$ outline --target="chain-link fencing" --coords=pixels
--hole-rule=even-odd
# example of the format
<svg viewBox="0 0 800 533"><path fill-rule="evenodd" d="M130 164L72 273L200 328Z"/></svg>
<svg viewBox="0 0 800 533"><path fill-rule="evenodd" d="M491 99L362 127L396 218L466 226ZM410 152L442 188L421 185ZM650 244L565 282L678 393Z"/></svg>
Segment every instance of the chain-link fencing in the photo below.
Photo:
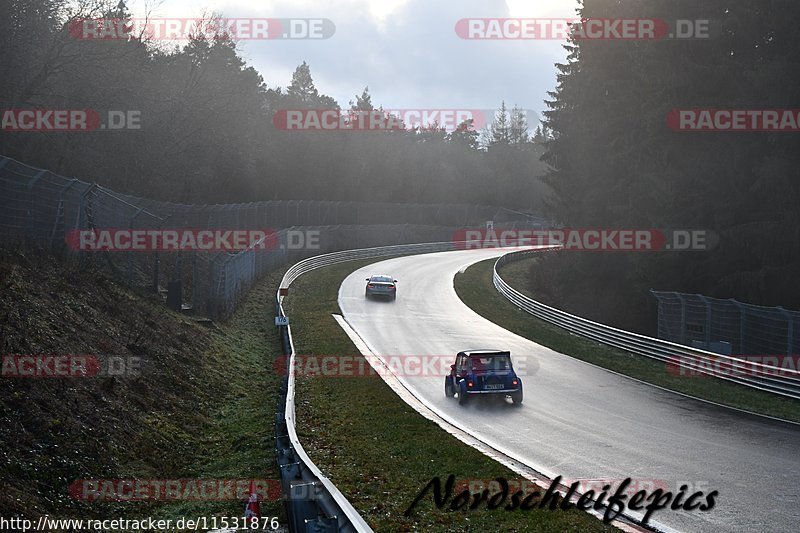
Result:
<svg viewBox="0 0 800 533"><path fill-rule="evenodd" d="M108 268L132 287L145 287L173 298L175 308L214 318L224 317L234 310L243 293L264 272L322 253L354 248L452 240L456 231L465 228L482 228L489 220L508 229L545 227L546 221L539 217L488 206L405 204L316 201L265 201L235 204L195 205L172 203L121 194L96 184L62 176L0 156L0 243L23 242L63 253L84 267ZM264 236L234 250L217 248L202 250L197 247L178 247L166 251L163 246L135 248L93 247L85 245L105 230L112 240L115 234L143 232L149 235L174 230L197 232L210 229L218 230L217 236L230 232L259 230Z"/></svg>
<svg viewBox="0 0 800 533"><path fill-rule="evenodd" d="M788 310L781 307L764 307L743 303L733 299L717 299L697 294L651 291L658 301L658 338L727 355L793 355L800 354L800 312Z"/></svg>

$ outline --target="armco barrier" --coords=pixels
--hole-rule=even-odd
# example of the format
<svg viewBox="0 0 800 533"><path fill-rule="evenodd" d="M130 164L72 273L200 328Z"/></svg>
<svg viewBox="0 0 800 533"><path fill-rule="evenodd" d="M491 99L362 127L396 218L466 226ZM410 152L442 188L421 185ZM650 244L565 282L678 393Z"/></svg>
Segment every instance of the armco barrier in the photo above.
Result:
<svg viewBox="0 0 800 533"><path fill-rule="evenodd" d="M498 273L498 268L506 264L540 252L528 250L513 252L500 257L493 266L493 284L502 295L521 309L545 321L558 326L570 332L628 352L658 360L670 365L679 368L787 397L800 399L800 372L718 354L618 329L573 315L533 300L508 285Z"/></svg>
<svg viewBox="0 0 800 533"><path fill-rule="evenodd" d="M290 267L283 277L276 298L276 316L286 321L278 326L285 354L290 355L289 372L282 387L276 419L276 448L290 529L294 532L349 532L353 531L364 532L373 531L340 491L321 472L305 452L297 436L295 413L295 382L294 365L295 351L290 326L282 305L283 294L298 277L313 270L352 260L394 256L412 253L426 253L452 250L456 248L453 242L428 243L387 246L335 252L304 259Z"/></svg>

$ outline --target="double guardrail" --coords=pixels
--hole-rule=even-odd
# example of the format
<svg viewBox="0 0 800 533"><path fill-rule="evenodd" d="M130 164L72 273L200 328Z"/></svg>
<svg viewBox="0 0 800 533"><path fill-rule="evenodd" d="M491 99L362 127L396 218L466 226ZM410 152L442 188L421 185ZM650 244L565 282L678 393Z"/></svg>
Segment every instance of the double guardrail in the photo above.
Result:
<svg viewBox="0 0 800 533"><path fill-rule="evenodd" d="M559 326L569 332L630 353L662 361L678 373L701 374L787 397L800 399L800 372L792 368L781 368L744 359L714 353L622 330L586 319L543 304L528 297L508 285L498 273L498 269L504 265L541 252L536 250L515 251L500 257L493 266L493 284L500 293L519 308L549 323Z"/></svg>
<svg viewBox="0 0 800 533"><path fill-rule="evenodd" d="M288 374L282 386L276 418L276 447L287 514L291 532L368 532L373 531L346 498L309 458L297 436L295 412L295 376L294 371L295 351L290 325L282 304L290 286L298 277L313 270L353 260L395 256L413 253L426 253L453 250L457 246L452 242L397 245L341 251L315 256L301 261L290 267L283 276L276 298L276 325L281 336L284 352L289 357Z"/></svg>
<svg viewBox="0 0 800 533"><path fill-rule="evenodd" d="M276 447L289 525L292 532L368 532L372 530L347 499L313 462L303 448L296 431L294 362L296 354L289 321L282 304L291 284L302 275L314 270L353 260L455 250L459 243L451 242L427 243L386 246L334 252L305 259L291 266L283 276L276 298L276 325L280 333L285 354L289 356L288 373L282 386L276 418ZM501 294L521 309L545 321L563 328L571 333L632 353L661 361L676 368L706 375L788 397L800 399L800 372L730 357L622 330L573 315L533 300L508 285L497 270L504 265L544 250L521 250L503 255L493 265L493 284Z"/></svg>

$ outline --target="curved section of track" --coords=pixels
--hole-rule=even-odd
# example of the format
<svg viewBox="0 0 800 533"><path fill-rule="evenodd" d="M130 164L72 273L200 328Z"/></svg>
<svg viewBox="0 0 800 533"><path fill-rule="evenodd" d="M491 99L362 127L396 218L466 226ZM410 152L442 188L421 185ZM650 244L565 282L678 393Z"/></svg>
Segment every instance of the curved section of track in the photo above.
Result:
<svg viewBox="0 0 800 533"><path fill-rule="evenodd" d="M423 401L495 447L548 476L562 475L568 479L638 479L644 483L667 484L672 491L687 483L691 490L719 490L716 507L710 512L660 510L651 518L672 528L684 531L797 531L800 527L800 426L748 415L661 390L589 365L524 339L477 315L459 300L453 288L453 276L465 266L503 253L497 249L407 256L383 261L358 270L345 279L339 291L339 304L345 318L375 354L451 355L468 348L510 348L513 358L526 361L525 402L520 409L498 402L475 401L464 407L443 395L443 376L400 376L407 387ZM396 302L367 300L363 294L366 276L386 272L399 280Z"/></svg>

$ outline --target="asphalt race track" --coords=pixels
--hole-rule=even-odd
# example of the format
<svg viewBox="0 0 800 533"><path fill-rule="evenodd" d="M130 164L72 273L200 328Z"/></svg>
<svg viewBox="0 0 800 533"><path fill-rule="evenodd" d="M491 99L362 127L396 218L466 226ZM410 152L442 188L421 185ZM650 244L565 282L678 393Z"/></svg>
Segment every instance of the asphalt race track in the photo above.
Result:
<svg viewBox="0 0 800 533"><path fill-rule="evenodd" d="M510 348L515 365L527 367L522 375L525 391L524 404L518 408L500 401L474 401L463 407L443 394L443 376L401 376L405 384L422 400L504 452L547 475L562 475L568 479L640 480L643 485L667 486L675 492L680 484L690 484L690 492L719 490L716 507L710 512L659 510L650 519L680 531L800 531L800 425L779 422L700 402L628 379L570 358L515 335L475 314L459 300L453 288L453 277L462 267L501 253L496 250L477 250L409 256L383 261L358 270L344 280L338 296L344 317L376 354L453 355L460 350L472 348ZM389 274L398 279L398 296L395 302L364 299L365 278L371 274Z"/></svg>

